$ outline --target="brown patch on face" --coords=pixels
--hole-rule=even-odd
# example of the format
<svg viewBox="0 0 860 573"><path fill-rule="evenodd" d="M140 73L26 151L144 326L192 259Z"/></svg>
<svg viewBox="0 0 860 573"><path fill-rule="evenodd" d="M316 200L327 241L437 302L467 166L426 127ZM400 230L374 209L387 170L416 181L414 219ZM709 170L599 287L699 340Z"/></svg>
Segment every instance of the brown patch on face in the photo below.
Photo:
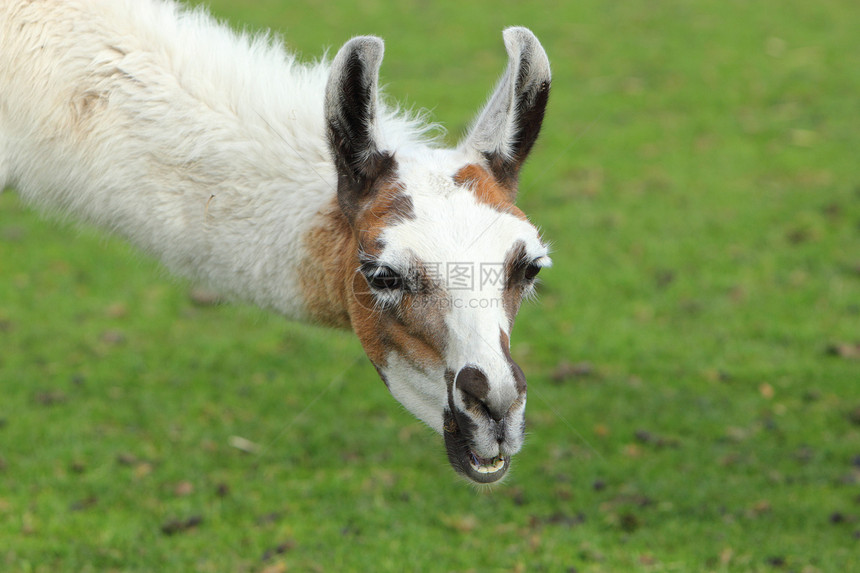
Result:
<svg viewBox="0 0 860 573"><path fill-rule="evenodd" d="M402 192L403 191L402 184L396 188L399 192L395 194L390 203L389 212L399 221L407 221L415 219L414 204L411 197Z"/></svg>
<svg viewBox="0 0 860 573"><path fill-rule="evenodd" d="M415 292L404 292L398 304L384 309L378 306L365 279L359 272L351 280L352 294L349 309L353 327L372 361L378 365L385 365L387 353L393 351L421 370L442 364L442 354L447 337L444 315L441 311L439 293L432 289ZM415 218L412 198L405 194L402 184L394 181L379 190L374 201L360 216L356 223L355 236L363 253L378 254L381 248L374 252L373 248L382 246L381 233L389 226ZM426 286L426 281L420 280L421 285Z"/></svg>
<svg viewBox="0 0 860 573"><path fill-rule="evenodd" d="M418 292L404 292L399 302L390 306L379 306L365 278L358 270L360 265L359 254L378 255L384 247L381 235L388 226L414 218L412 199L403 192L403 185L381 180L381 188L375 192L373 201L358 213L353 227L335 199L319 216L320 221L305 237L308 254L300 272L300 282L310 316L320 324L341 327L352 326L363 346L366 353L377 368L385 366L388 353L393 351L419 368L430 368L442 364L442 354L447 337L444 314L436 291L423 289Z"/></svg>
<svg viewBox="0 0 860 573"><path fill-rule="evenodd" d="M511 328L521 305L523 297L523 266L528 258L524 241L517 241L508 252L506 255L504 267L505 279L505 283L502 295L503 306Z"/></svg>
<svg viewBox="0 0 860 573"><path fill-rule="evenodd" d="M506 333L502 330L500 330L500 343L502 351L511 369L516 385L517 392L522 395L527 391L527 382L523 371L514 361L510 353L510 340Z"/></svg>
<svg viewBox="0 0 860 573"><path fill-rule="evenodd" d="M443 361L443 353L447 338L447 328L437 302L437 293L403 293L399 302L389 306L379 306L361 273L355 273L352 280L352 296L349 302L349 312L352 325L370 359L379 367L386 365L388 353L393 351L418 369L428 369L439 366Z"/></svg>
<svg viewBox="0 0 860 573"><path fill-rule="evenodd" d="M337 200L333 198L328 207L317 215L318 223L312 227L303 239L308 253L304 261L299 267L299 280L306 307L311 319L318 324L333 327L348 328L350 324L348 309L348 295L346 287L349 279L357 265L352 262L357 259L357 244L351 228L338 205Z"/></svg>
<svg viewBox="0 0 860 573"><path fill-rule="evenodd" d="M380 188L376 191L374 200L357 216L354 227L357 241L364 252L373 252L367 248L381 244L378 239L386 227L405 221L411 220L415 218L413 202L410 196L406 195L402 183L395 181L382 181Z"/></svg>
<svg viewBox="0 0 860 573"><path fill-rule="evenodd" d="M514 205L511 194L495 180L491 174L480 166L475 164L469 164L459 170L454 177L454 182L458 185L470 187L478 201L503 212L509 213L525 221L526 215Z"/></svg>
<svg viewBox="0 0 860 573"><path fill-rule="evenodd" d="M385 248L380 236L386 226L414 217L411 198L403 193L401 183L382 180L380 189L374 192L374 199L360 214L354 230L335 197L318 216L319 222L313 226L304 239L308 254L300 268L300 283L308 311L314 321L322 325L345 328L350 325L349 299L353 290L352 277L359 265L358 258L359 251L375 255Z"/></svg>

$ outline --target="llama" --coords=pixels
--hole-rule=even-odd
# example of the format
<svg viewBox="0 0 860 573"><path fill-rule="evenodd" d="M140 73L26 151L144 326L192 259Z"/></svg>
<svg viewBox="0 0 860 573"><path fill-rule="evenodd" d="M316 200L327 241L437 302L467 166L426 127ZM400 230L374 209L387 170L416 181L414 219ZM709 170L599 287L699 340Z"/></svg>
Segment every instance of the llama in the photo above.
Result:
<svg viewBox="0 0 860 573"><path fill-rule="evenodd" d="M443 437L452 468L473 482L490 483L502 479L523 443L527 380L509 352L511 330L522 300L533 292L536 273L552 263L538 231L514 204L520 169L538 136L548 99L551 77L548 59L538 39L526 28L508 28L502 33L509 60L505 73L459 146L444 149L430 134L431 125L380 100L378 82L384 42L375 36L353 37L331 59L303 65L269 39L234 33L202 11L183 8L171 0L0 0L0 188L12 186L28 203L103 227L160 259L168 269L230 297L273 310L290 319L352 329L393 397Z"/></svg>

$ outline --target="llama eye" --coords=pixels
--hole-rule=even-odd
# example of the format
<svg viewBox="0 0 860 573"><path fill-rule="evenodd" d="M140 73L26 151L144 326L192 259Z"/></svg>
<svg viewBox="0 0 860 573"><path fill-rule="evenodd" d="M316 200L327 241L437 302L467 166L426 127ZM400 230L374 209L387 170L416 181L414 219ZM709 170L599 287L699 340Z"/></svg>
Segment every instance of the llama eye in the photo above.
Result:
<svg viewBox="0 0 860 573"><path fill-rule="evenodd" d="M373 288L379 290L400 290L403 286L403 278L390 267L380 266L365 275L369 285Z"/></svg>
<svg viewBox="0 0 860 573"><path fill-rule="evenodd" d="M524 277L527 281L531 281L537 276L540 271L542 267L538 266L537 264L532 263L527 265L524 272Z"/></svg>

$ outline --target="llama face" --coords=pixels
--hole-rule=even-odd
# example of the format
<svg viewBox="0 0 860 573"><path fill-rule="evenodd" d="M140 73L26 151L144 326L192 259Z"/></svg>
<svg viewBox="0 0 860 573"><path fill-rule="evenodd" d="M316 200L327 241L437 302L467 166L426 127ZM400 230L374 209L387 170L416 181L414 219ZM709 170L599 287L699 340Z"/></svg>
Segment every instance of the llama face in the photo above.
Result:
<svg viewBox="0 0 860 573"><path fill-rule="evenodd" d="M533 291L536 273L549 264L548 251L534 226L500 193L490 173L473 163L457 169L441 167L446 161L429 162L426 156L418 160L398 160L397 185L387 186L356 220L360 264L350 281L351 294L350 313L355 331L393 396L416 416L444 436L449 459L456 470L477 483L495 482L505 474L512 454L520 450L523 440L527 380L509 353L510 332L521 301ZM437 171L427 167L435 162Z"/></svg>
<svg viewBox="0 0 860 573"><path fill-rule="evenodd" d="M523 372L512 360L508 349L511 329L522 299L532 291L536 273L550 262L538 232L514 205L519 171L539 133L551 83L548 60L536 38L524 28L511 28L503 33L510 60L507 71L467 137L456 150L431 149L417 142L403 144L402 134L378 118L377 84L383 49L381 40L371 37L354 38L337 53L327 85L325 107L329 143L338 178L337 197L340 218L352 234L346 254L341 251L343 286L340 291L351 326L394 397L420 419L444 435L449 460L456 471L478 483L491 483L503 477L523 441L526 382Z"/></svg>

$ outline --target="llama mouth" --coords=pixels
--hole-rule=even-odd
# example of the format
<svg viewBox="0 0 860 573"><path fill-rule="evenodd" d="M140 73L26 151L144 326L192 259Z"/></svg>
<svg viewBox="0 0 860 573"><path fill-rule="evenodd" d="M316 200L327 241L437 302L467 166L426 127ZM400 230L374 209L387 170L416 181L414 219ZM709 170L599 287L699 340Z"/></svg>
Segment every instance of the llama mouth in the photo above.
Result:
<svg viewBox="0 0 860 573"><path fill-rule="evenodd" d="M444 416L445 420L443 433L449 462L456 472L473 482L481 484L489 484L499 481L506 475L511 463L510 456L497 456L490 458L483 457L477 454L470 443L474 428L468 425L471 423L465 420L467 427L462 427L451 412L446 410Z"/></svg>
<svg viewBox="0 0 860 573"><path fill-rule="evenodd" d="M510 459L509 457L497 456L493 458L484 458L478 455L473 451L469 451L469 461L473 470L481 474L494 474L505 469L506 464L508 464Z"/></svg>

